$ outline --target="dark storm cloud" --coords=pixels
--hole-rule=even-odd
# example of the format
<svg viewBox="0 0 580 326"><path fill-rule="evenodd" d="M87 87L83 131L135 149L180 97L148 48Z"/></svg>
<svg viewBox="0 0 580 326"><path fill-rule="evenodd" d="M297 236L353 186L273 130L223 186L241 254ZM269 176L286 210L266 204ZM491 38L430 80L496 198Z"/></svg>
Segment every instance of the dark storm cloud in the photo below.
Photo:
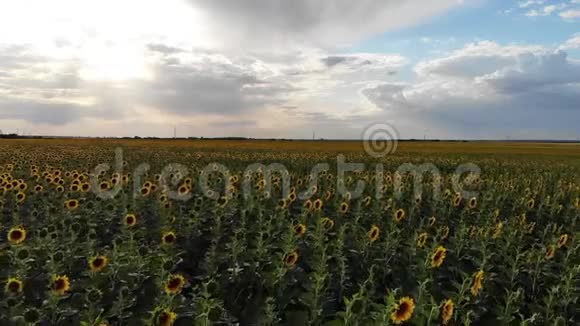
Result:
<svg viewBox="0 0 580 326"><path fill-rule="evenodd" d="M348 58L343 56L329 56L320 60L328 67L332 67L340 63L344 62L349 59Z"/></svg>
<svg viewBox="0 0 580 326"><path fill-rule="evenodd" d="M245 66L236 63L212 62L203 62L194 64L157 64L154 70L155 78L151 81L140 82L139 90L144 104L152 106L164 111L180 114L213 113L224 114L241 112L259 108L269 104L283 104L283 98L298 89L280 80L273 82L259 76L252 70L251 65Z"/></svg>
<svg viewBox="0 0 580 326"><path fill-rule="evenodd" d="M236 1L224 0L189 0L192 6L204 14L210 29L216 32L231 44L252 44L248 48L259 46L270 46L274 43L292 42L306 44L325 44L333 47L342 42L349 42L391 29L412 25L425 18L441 13L450 8L462 4L455 0L447 0L426 2L422 0L408 0L403 2L398 0L361 0L357 1L343 0L240 0Z"/></svg>
<svg viewBox="0 0 580 326"><path fill-rule="evenodd" d="M0 98L0 120L4 119L15 120L22 120L33 123L58 125L62 125L77 120L83 116L83 107L65 103L38 102L34 100L14 99L8 100Z"/></svg>

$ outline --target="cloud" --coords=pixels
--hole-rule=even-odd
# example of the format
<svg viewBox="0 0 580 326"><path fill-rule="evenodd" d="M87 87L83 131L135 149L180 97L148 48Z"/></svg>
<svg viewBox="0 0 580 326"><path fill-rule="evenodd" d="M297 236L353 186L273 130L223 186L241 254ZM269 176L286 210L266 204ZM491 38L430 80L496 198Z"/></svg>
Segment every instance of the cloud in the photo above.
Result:
<svg viewBox="0 0 580 326"><path fill-rule="evenodd" d="M580 34L576 34L576 35L569 39L563 44L558 48L562 50L572 49L576 49L580 48Z"/></svg>
<svg viewBox="0 0 580 326"><path fill-rule="evenodd" d="M472 43L454 52L449 56L437 59L419 62L416 66L415 70L419 76L439 76L463 78L471 78L491 73L508 66L515 64L518 55L530 52L541 51L541 47L533 46L502 46L494 42L488 41L481 41L483 42Z"/></svg>
<svg viewBox="0 0 580 326"><path fill-rule="evenodd" d="M546 0L529 0L527 1L523 1L518 3L519 7L522 8L526 8L535 5L540 5L546 2L544 1Z"/></svg>
<svg viewBox="0 0 580 326"><path fill-rule="evenodd" d="M81 106L65 103L53 102L47 101L43 102L35 100L13 99L0 98L0 120L21 120L36 124L61 125L75 121L82 117L84 113Z"/></svg>
<svg viewBox="0 0 580 326"><path fill-rule="evenodd" d="M338 71L345 72L353 72L361 70L382 69L386 69L390 71L393 71L400 68L408 63L408 60L404 57L400 55L388 55L365 53L357 53L359 54L337 55L332 55L324 57L321 60L326 67L333 69L334 72Z"/></svg>
<svg viewBox="0 0 580 326"><path fill-rule="evenodd" d="M437 126L446 126L462 133L479 137L488 132L488 137L510 129L518 130L523 126L536 131L554 130L556 134L573 137L578 128L571 121L580 121L580 110L577 105L580 100L580 64L569 60L565 52L522 46L503 46L487 41L468 45L446 57L422 62L415 67L419 77L415 82L403 84L397 83L372 83L363 88L361 92L367 99L387 114L403 118L414 118L418 123L422 122Z"/></svg>
<svg viewBox="0 0 580 326"><path fill-rule="evenodd" d="M570 10L564 11L560 13L559 12L559 16L568 21L574 21L580 19L580 9L572 9Z"/></svg>
<svg viewBox="0 0 580 326"><path fill-rule="evenodd" d="M210 30L224 40L222 46L243 44L247 48L254 48L258 46L266 46L271 47L275 44L283 46L290 44L303 44L334 47L338 44L345 44L390 30L411 26L463 3L457 0L446 0L427 2L420 0L363 0L354 2L347 0L295 0L291 1L281 0L262 1L258 0L231 1L226 0L189 0L193 8L202 12L209 25Z"/></svg>

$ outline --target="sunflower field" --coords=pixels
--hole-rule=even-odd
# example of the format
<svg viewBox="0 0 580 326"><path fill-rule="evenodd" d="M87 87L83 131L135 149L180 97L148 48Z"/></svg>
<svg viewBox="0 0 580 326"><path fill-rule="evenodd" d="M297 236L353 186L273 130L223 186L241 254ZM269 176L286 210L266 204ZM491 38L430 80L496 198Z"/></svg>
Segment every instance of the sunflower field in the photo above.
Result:
<svg viewBox="0 0 580 326"><path fill-rule="evenodd" d="M578 220L580 216L580 148L576 145L401 143L397 152L378 159L367 155L360 144L345 142L134 140L5 140L0 143L0 283L0 325L456 325L580 325L580 253ZM424 173L418 193L416 175L398 169L405 164L432 164L439 173ZM348 162L359 162L364 168L342 175L337 168L338 154ZM479 167L479 173L457 173L457 167L467 163ZM314 172L313 166L326 162L329 168ZM285 169L266 174L271 163ZM122 149L122 161L115 156L117 147Z"/></svg>

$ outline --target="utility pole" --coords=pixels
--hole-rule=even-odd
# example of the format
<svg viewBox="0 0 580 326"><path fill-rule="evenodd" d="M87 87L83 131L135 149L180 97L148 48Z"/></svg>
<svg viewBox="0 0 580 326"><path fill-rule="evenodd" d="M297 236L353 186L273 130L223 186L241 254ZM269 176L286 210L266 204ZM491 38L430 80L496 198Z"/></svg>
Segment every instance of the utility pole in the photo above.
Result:
<svg viewBox="0 0 580 326"><path fill-rule="evenodd" d="M174 137L172 138L176 139L177 137L177 129L175 125L174 128Z"/></svg>

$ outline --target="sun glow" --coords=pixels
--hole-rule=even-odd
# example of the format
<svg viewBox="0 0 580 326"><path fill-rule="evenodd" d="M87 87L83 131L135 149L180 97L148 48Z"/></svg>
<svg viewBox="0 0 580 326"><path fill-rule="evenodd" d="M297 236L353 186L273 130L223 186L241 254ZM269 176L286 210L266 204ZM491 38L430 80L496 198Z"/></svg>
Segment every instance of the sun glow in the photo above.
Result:
<svg viewBox="0 0 580 326"><path fill-rule="evenodd" d="M187 48L210 46L210 39L203 16L184 0L149 1L133 0L118 1L114 0L87 1L67 0L45 1L41 0L22 0L0 3L0 44L24 44L32 54L53 59L73 61L78 65L81 78L91 80L120 80L146 78L150 75L147 68L148 53L146 45L158 42L168 45Z"/></svg>

